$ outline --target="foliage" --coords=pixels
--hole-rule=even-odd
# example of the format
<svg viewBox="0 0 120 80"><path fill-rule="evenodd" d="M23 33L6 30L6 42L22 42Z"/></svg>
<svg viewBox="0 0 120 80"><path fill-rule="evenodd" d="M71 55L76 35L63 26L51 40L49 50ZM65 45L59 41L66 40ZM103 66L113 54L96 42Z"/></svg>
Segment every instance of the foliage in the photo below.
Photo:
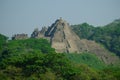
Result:
<svg viewBox="0 0 120 80"><path fill-rule="evenodd" d="M97 66L101 66L101 63L103 66L103 63L98 60L95 55L89 54L87 53L71 55L73 54L66 54L56 53L54 49L52 48L51 47L48 41L44 39L27 39L25 40L10 40L4 45L2 45L2 47L6 47L1 51L0 62L0 80L119 80L120 78L120 68L118 67L107 67L100 69L94 68ZM75 58L76 56L76 60ZM94 65L96 66L93 66Z"/></svg>
<svg viewBox="0 0 120 80"><path fill-rule="evenodd" d="M84 52L86 53L76 54L71 54L73 53L69 54L65 54L70 60L77 64L85 64L92 68L99 69L101 69L105 67L105 65L101 60L97 58L97 56L91 53Z"/></svg>
<svg viewBox="0 0 120 80"><path fill-rule="evenodd" d="M0 35L0 53L2 51L3 47L3 45L5 45L8 38L5 36L1 34Z"/></svg>
<svg viewBox="0 0 120 80"><path fill-rule="evenodd" d="M93 26L86 23L82 23L84 24L74 25L72 25L72 28L75 33L77 33L78 36L80 36L80 38L85 38L89 39L91 36L92 34L93 36L94 30L95 28Z"/></svg>
<svg viewBox="0 0 120 80"><path fill-rule="evenodd" d="M82 38L90 40L95 40L95 41L100 43L104 45L106 48L120 56L120 44L119 46L120 42L120 20L115 20L115 21L105 26L101 27L93 27L93 26L86 23L81 24L77 25L72 25L72 28L79 37Z"/></svg>

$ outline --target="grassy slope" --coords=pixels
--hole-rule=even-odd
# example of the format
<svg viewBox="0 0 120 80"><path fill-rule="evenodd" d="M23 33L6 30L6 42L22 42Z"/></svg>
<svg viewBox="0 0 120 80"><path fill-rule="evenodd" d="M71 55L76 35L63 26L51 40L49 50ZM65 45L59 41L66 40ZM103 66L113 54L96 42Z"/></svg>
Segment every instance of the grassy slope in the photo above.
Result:
<svg viewBox="0 0 120 80"><path fill-rule="evenodd" d="M76 64L76 63L79 64L85 64L92 68L99 69L101 69L105 67L106 65L99 59L98 59L96 55L88 53L83 53L81 54L65 54L68 58L69 59Z"/></svg>

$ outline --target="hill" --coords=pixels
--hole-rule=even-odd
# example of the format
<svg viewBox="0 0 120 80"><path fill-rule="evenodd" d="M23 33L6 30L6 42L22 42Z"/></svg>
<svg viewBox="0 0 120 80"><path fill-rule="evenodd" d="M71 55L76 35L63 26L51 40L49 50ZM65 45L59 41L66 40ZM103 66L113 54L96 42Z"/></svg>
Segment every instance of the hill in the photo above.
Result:
<svg viewBox="0 0 120 80"><path fill-rule="evenodd" d="M120 78L120 69L119 65L120 58L115 55L114 55L99 44L92 40L97 38L98 42L102 35L98 38L95 37L99 36L95 33L100 33L105 29L101 29L105 27L102 27L96 28L86 23L83 24L85 27L80 28L83 31L87 31L81 33L85 33L87 34L82 34L78 35L83 37L79 38L73 31L74 29L79 29L79 28L79 24L76 28L74 27L71 28L69 24L64 20L61 18L55 21L51 26L47 28L45 27L40 31L36 28L31 35L31 38L28 38L27 34L18 34L13 36L12 39L14 40L7 40L7 37L1 34L0 35L0 80L52 80L119 80ZM110 24L110 25L106 25L106 28L111 25L112 24L114 26L119 23L119 20L116 20L116 21ZM100 40L100 42L105 42L105 40ZM87 37L91 39L91 40L87 40ZM119 30L118 33L117 37L119 37ZM89 32L88 36L87 32ZM111 32L109 29L108 32L110 31ZM98 30L100 29L101 31ZM76 31L80 32L77 30Z"/></svg>
<svg viewBox="0 0 120 80"><path fill-rule="evenodd" d="M104 80L102 79L109 80L119 80L120 78L120 68L118 67L107 66L108 65L103 64L95 55L85 54L84 56L84 53L82 54L78 57L79 54L76 54L75 57L71 58L71 59L67 57L72 57L72 55L67 54L67 55L55 53L55 49L51 48L50 43L45 39L35 39L29 38L31 39L21 40L10 40L6 42L6 39L3 40L4 45L2 45L2 49L3 48L0 53L0 80L40 80L82 80ZM98 68L94 69L93 63L99 63L97 64L96 64L99 68L101 65L102 69ZM75 58L77 57L80 59L75 61ZM0 38L1 41L2 39L1 37L6 37L2 35ZM107 67L102 67L103 65L104 65ZM93 65L89 65L92 63ZM96 61L98 62L93 62ZM89 62L90 60L90 64ZM75 63L76 62L78 63Z"/></svg>
<svg viewBox="0 0 120 80"><path fill-rule="evenodd" d="M54 47L55 49L55 51L59 53L79 53L77 54L81 53L86 52L95 54L97 57L105 63L108 64L115 64L119 62L119 58L118 57L114 55L99 44L98 44L94 41L89 40L85 39L80 39L76 33L74 33L69 24L69 23L61 18L59 19L57 19L52 25L47 28L42 28L42 30L40 31L37 29L34 30L31 36L33 38L43 38L47 39L50 43L53 49Z"/></svg>
<svg viewBox="0 0 120 80"><path fill-rule="evenodd" d="M119 56L120 56L120 44L119 46L120 42L120 19L118 19L109 24L104 26L99 27L95 27L86 23L76 25L72 25L72 28L75 33L81 38L84 39L93 40L104 45L107 49L115 53Z"/></svg>

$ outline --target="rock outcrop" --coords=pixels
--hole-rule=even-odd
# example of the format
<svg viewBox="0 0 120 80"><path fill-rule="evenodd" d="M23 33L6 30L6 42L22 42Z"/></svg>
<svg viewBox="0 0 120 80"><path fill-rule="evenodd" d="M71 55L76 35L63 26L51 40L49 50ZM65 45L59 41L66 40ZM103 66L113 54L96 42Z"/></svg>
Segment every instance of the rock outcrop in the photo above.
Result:
<svg viewBox="0 0 120 80"><path fill-rule="evenodd" d="M61 53L77 53L88 52L96 54L98 57L106 63L109 64L114 63L119 60L119 58L115 56L114 56L108 51L104 48L102 47L98 44L96 42L84 39L80 39L72 30L70 26L66 21L61 18L59 19L57 19L50 27L49 26L47 30L47 28L42 28L41 32L40 30L39 32L38 29L35 29L31 36L31 37L38 38L45 38L49 40L51 44L52 47L55 48L56 52Z"/></svg>

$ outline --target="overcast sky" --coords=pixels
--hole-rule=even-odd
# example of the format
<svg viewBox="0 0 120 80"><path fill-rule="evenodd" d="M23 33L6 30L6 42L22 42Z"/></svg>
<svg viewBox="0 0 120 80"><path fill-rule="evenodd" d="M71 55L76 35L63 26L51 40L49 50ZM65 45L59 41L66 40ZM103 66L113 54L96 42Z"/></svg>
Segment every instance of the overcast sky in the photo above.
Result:
<svg viewBox="0 0 120 80"><path fill-rule="evenodd" d="M52 24L54 21L60 17L61 17L71 24L79 24L85 22L86 22L92 25L97 26L101 25L105 25L111 22L116 19L120 18L120 0L0 0L0 33L1 33L9 37L10 37L14 34L21 33L25 33L30 35L34 29L34 28L38 27L40 29L44 26L48 26Z"/></svg>

